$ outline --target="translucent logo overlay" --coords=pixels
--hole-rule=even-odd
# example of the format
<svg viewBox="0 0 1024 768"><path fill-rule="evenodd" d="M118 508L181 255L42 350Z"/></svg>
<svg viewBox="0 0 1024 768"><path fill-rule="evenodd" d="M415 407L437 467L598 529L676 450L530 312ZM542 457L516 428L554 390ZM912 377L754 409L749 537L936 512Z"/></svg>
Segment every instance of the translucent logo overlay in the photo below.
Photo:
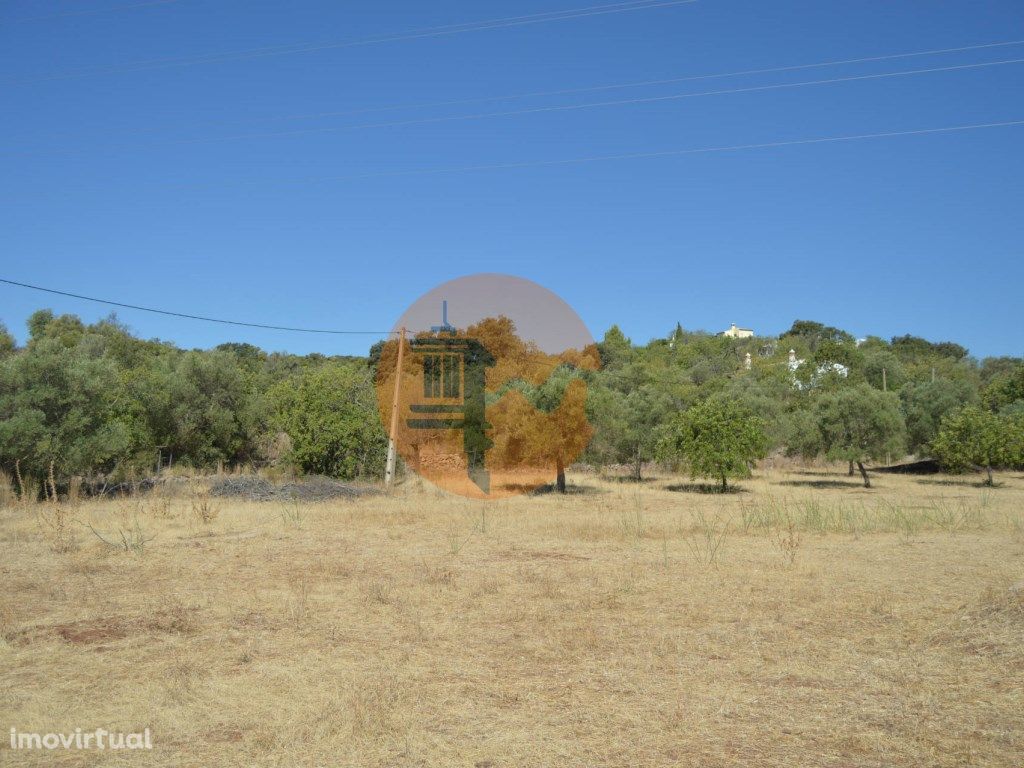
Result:
<svg viewBox="0 0 1024 768"><path fill-rule="evenodd" d="M554 481L584 451L592 433L586 417L587 372L599 368L599 352L587 328L573 309L553 292L527 279L497 274L477 274L447 282L422 295L402 315L382 351L377 368L376 387L382 422L393 437L393 449L411 470L445 490L472 498L495 499L528 492Z"/></svg>

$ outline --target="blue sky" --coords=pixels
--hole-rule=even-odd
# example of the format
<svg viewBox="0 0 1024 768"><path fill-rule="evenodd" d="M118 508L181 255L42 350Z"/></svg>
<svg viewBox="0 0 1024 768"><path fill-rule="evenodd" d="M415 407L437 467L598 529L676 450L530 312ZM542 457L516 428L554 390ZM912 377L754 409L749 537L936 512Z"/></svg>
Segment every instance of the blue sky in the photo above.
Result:
<svg viewBox="0 0 1024 768"><path fill-rule="evenodd" d="M562 295L598 337L613 322L641 343L674 327L724 329L731 321L769 335L785 330L795 318L814 319L864 335L914 334L963 343L977 356L1023 353L1024 125L767 148L543 165L549 161L772 143L1024 120L1024 63L471 119L433 119L688 94L1024 59L1024 44L835 66L515 99L495 98L1024 40L1024 5L1007 2L708 0L445 34L404 36L410 30L592 7L598 0L491 2L232 2L228 0L5 0L0 12L0 277L159 308L273 324L362 329L389 328L407 306L437 283L477 271L526 276ZM231 340L297 352L364 353L373 338L300 335L211 325L124 310L118 314L137 333L200 348ZM27 314L43 305L92 320L109 313L101 306L0 285L0 319L22 339Z"/></svg>

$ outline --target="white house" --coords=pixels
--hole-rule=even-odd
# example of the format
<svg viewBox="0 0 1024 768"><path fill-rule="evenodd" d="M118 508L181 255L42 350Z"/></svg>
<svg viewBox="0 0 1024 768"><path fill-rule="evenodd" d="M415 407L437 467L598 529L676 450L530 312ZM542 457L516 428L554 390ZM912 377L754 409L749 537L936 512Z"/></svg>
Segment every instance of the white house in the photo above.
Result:
<svg viewBox="0 0 1024 768"><path fill-rule="evenodd" d="M728 329L716 335L732 338L749 338L754 336L754 332L752 329L740 328L734 323L732 323L729 329Z"/></svg>
<svg viewBox="0 0 1024 768"><path fill-rule="evenodd" d="M810 383L805 383L796 377L796 372L806 361L802 359L797 359L794 348L789 350L789 357L787 365L791 373L794 387L798 389L802 389L816 386L820 379L829 373L834 373L843 378L847 378L849 371L848 367L834 362L821 364L812 375Z"/></svg>

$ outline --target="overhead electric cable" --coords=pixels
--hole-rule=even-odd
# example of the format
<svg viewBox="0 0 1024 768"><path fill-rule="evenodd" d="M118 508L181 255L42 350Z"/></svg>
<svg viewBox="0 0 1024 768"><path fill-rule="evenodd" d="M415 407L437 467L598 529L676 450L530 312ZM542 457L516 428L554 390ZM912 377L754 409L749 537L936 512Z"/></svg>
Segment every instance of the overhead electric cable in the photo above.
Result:
<svg viewBox="0 0 1024 768"><path fill-rule="evenodd" d="M407 120L301 129L285 131L239 134L229 136L179 140L173 141L175 145L314 134L354 130L393 127L506 117L597 108L676 101L691 98L787 89L935 73L965 70L1024 63L1024 58L998 61L843 77L698 92L576 104L546 106L523 109L414 119Z"/></svg>
<svg viewBox="0 0 1024 768"><path fill-rule="evenodd" d="M807 69L875 62L906 58L920 57L1024 45L1024 39L1013 40L946 48L799 64L657 79L596 85L576 88L487 96L439 101L387 105L376 107L275 116L246 121L250 123L309 120L412 109L424 109L471 104L579 94L593 92L665 85L704 80L798 71ZM226 121L205 123L209 125L224 125Z"/></svg>
<svg viewBox="0 0 1024 768"><path fill-rule="evenodd" d="M876 139L941 134L1024 125L1024 119L1018 120L948 126L920 129L856 134L759 143L754 143L706 147L579 157L575 158L458 166L375 172L360 174L273 179L274 184L298 184L331 181L352 181L364 179L503 170L583 164L594 162L645 159L719 153ZM202 184L189 184L182 187L209 186Z"/></svg>
<svg viewBox="0 0 1024 768"><path fill-rule="evenodd" d="M148 1L109 7L84 10L62 12L28 17L20 17L11 20L7 23L22 23L40 21L60 18L102 14L133 10L155 6L160 6L178 2L180 0L148 0Z"/></svg>
<svg viewBox="0 0 1024 768"><path fill-rule="evenodd" d="M412 177L456 173L478 172L578 165L591 163L720 153L877 139L953 133L1024 125L1024 119L918 129L855 134L766 142L614 154L516 162L450 166L360 173L341 175L327 175L268 179L268 183L292 185L336 181L357 181L366 179ZM164 186L181 189L196 189L224 186L218 183L204 182L166 183ZM244 183L250 187L254 182L250 179Z"/></svg>
<svg viewBox="0 0 1024 768"><path fill-rule="evenodd" d="M346 131L412 126L582 110L589 109L678 101L686 99L789 89L937 73L950 72L1024 63L1024 58L882 73L716 90L576 104L546 106L512 110L421 118L373 123L366 123L275 131L189 139L179 139L149 143L146 147L179 146L245 140L322 134ZM4 153L8 155L32 155L65 154L97 150L54 149L50 150Z"/></svg>
<svg viewBox="0 0 1024 768"><path fill-rule="evenodd" d="M0 283L111 306L175 317L213 323L281 331L322 334L345 335L373 335L382 336L398 332L395 331L347 330L324 329L282 326L209 317L142 306L87 296L6 279L0 277Z"/></svg>
<svg viewBox="0 0 1024 768"><path fill-rule="evenodd" d="M130 62L125 64L79 68L31 78L6 80L6 84L13 85L98 75L225 62L338 49L461 34L473 32L569 20L579 18L661 8L695 3L699 0L636 0L632 1L547 12L522 16L429 27L396 34L350 40L262 47L187 57L176 57Z"/></svg>
<svg viewBox="0 0 1024 768"><path fill-rule="evenodd" d="M320 334L336 334L370 336L392 336L401 331L339 331L332 329L310 328L295 328L287 326L272 326L261 323L248 323L215 317L207 317L197 314L190 314L129 304L119 301L112 301L54 289L0 278L0 283L19 288L24 288L86 301L159 314L228 326L242 326L246 328L256 328L272 331L289 331L295 333ZM555 353L540 352L536 354L526 354L527 357L543 358L551 365L562 365L564 361L558 359ZM415 336L420 332L407 328L406 335Z"/></svg>

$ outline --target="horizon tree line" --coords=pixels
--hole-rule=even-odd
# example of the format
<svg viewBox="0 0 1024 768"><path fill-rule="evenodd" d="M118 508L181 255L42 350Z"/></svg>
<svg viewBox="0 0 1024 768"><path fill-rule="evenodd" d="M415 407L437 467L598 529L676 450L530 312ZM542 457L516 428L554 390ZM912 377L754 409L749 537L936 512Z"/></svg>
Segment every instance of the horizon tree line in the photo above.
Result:
<svg viewBox="0 0 1024 768"><path fill-rule="evenodd" d="M951 470L992 469L1024 466L1024 360L1014 357L972 358L965 347L949 341L931 342L913 335L856 341L848 331L801 319L781 336L734 339L676 327L666 336L638 346L613 325L596 346L601 366L557 365L543 381L517 381L515 396L549 412L581 380L586 383L585 413L593 434L581 460L596 467L623 466L638 481L649 463L658 461L726 485L728 478L746 476L754 462L771 452L846 461L869 486L868 464L912 456L933 456ZM202 472L220 467L265 467L348 479L381 475L386 439L373 387L385 344L374 344L366 357L268 353L250 344L226 343L209 350L183 350L166 341L137 339L115 316L87 325L74 315L39 310L27 320L29 338L23 346L0 324L0 467L29 495L54 495L74 477L113 482L153 474L160 456ZM557 449L543 458L564 478ZM805 362L794 372L788 364L790 348Z"/></svg>

